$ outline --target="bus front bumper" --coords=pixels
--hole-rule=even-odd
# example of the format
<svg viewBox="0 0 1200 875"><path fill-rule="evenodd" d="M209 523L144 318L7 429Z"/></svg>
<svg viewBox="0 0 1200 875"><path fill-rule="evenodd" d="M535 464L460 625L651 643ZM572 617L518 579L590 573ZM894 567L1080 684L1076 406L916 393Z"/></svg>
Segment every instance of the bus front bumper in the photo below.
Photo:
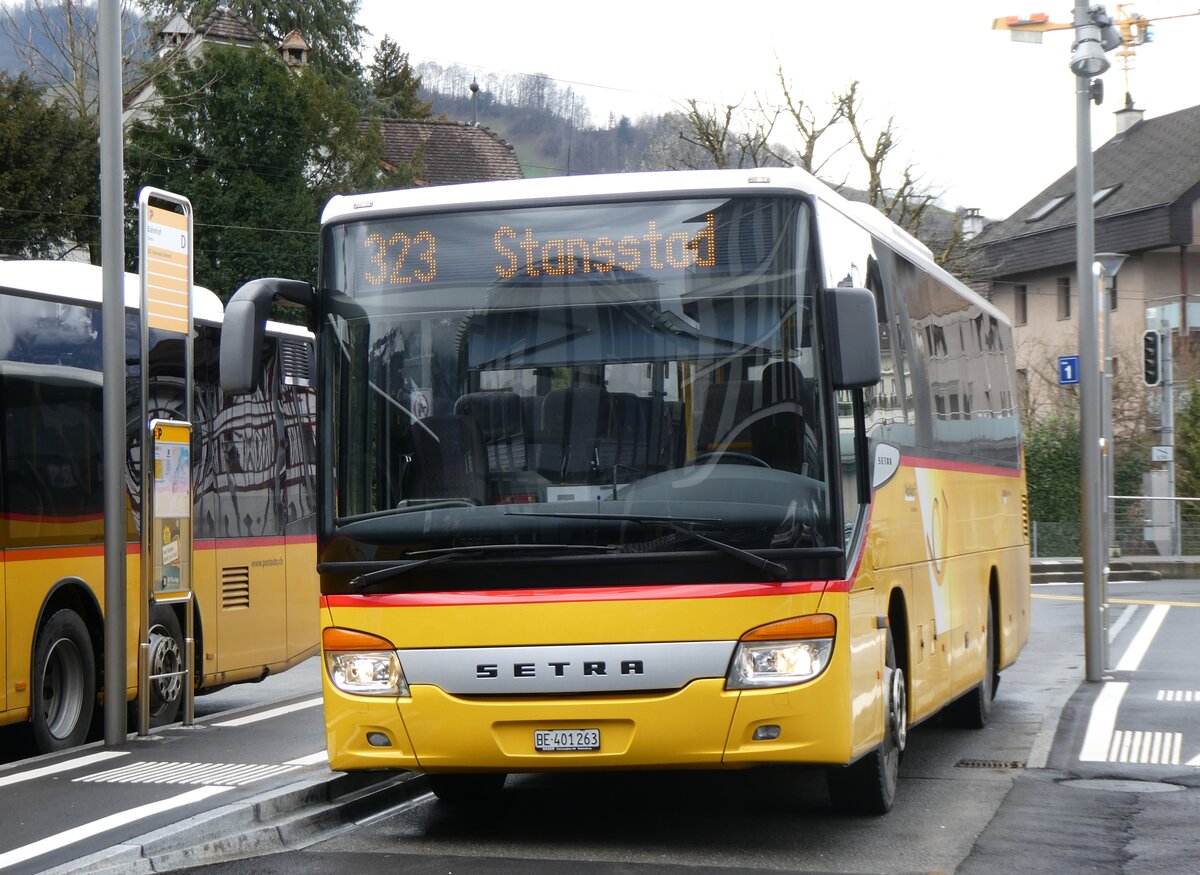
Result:
<svg viewBox="0 0 1200 875"><path fill-rule="evenodd" d="M433 686L415 685L406 699L354 696L335 689L325 677L325 708L330 767L335 770L406 769L433 773L479 771L523 772L657 768L733 768L770 763L842 764L849 761L848 724L830 716L847 713L846 702L837 700L836 686L828 674L793 688L727 691L723 679L700 679L675 692L571 698L454 697ZM534 743L538 734L558 730L597 730L599 749L540 751Z"/></svg>

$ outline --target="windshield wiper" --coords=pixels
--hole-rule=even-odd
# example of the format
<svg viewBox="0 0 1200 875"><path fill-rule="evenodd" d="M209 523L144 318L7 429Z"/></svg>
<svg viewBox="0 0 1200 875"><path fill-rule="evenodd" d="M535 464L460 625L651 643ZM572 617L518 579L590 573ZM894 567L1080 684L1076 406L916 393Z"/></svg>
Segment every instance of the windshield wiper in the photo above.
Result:
<svg viewBox="0 0 1200 875"><path fill-rule="evenodd" d="M505 515L542 517L569 519L613 520L649 526L660 525L680 534L706 544L779 580L786 578L790 573L784 565L718 539L712 538L682 524L697 524L720 525L723 521L716 518L694 518L616 513L542 512L526 512L510 511Z"/></svg>
<svg viewBox="0 0 1200 875"><path fill-rule="evenodd" d="M606 553L615 552L616 548L611 546L556 544L498 544L424 550L408 553L404 558L410 561L362 573L349 580L347 585L349 589L359 590L404 574L415 569L449 561L495 553L523 554L553 552L575 552Z"/></svg>
<svg viewBox="0 0 1200 875"><path fill-rule="evenodd" d="M335 518L335 525L339 526L387 517L408 514L418 511L440 510L450 508L467 508L479 506L469 498L444 498L442 499L429 499L407 500L395 507L374 511Z"/></svg>

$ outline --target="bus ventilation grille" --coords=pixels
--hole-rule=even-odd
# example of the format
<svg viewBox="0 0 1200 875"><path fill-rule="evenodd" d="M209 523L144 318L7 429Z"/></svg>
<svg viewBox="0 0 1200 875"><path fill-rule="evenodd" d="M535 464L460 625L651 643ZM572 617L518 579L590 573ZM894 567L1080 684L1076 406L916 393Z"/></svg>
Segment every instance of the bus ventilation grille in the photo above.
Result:
<svg viewBox="0 0 1200 875"><path fill-rule="evenodd" d="M283 381L285 385L312 386L312 363L311 346L307 343L302 341L286 339L280 339L280 355L282 363L282 369Z"/></svg>
<svg viewBox="0 0 1200 875"><path fill-rule="evenodd" d="M1027 493L1022 494L1021 503L1023 534L1025 542L1029 543L1029 529L1028 498Z"/></svg>
<svg viewBox="0 0 1200 875"><path fill-rule="evenodd" d="M222 569L222 608L226 610L235 610L248 609L250 605L250 592L249 569L246 565Z"/></svg>

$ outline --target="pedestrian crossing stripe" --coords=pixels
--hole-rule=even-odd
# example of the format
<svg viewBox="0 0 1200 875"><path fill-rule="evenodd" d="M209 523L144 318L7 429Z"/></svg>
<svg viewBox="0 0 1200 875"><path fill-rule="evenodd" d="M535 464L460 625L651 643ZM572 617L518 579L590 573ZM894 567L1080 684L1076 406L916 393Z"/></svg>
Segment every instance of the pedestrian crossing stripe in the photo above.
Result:
<svg viewBox="0 0 1200 875"><path fill-rule="evenodd" d="M1181 756L1182 733L1176 732L1114 730L1108 752L1107 761L1113 763L1151 764L1158 765L1179 765Z"/></svg>
<svg viewBox="0 0 1200 875"><path fill-rule="evenodd" d="M297 765L282 764L268 765L214 763L184 763L150 761L133 763L122 767L75 778L74 782L163 784L223 786L240 786L259 780L290 772L301 767Z"/></svg>

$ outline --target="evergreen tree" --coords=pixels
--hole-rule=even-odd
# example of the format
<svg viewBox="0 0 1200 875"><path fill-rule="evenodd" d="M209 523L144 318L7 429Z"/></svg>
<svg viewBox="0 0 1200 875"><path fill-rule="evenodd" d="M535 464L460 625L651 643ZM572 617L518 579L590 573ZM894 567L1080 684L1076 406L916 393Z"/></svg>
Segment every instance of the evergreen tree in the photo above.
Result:
<svg viewBox="0 0 1200 875"><path fill-rule="evenodd" d="M374 62L369 68L372 99L371 108L374 115L385 118L426 119L432 117L432 104L421 100L418 95L421 84L421 78L410 65L409 58L390 37L384 36L375 52Z"/></svg>
<svg viewBox="0 0 1200 875"><path fill-rule="evenodd" d="M12 257L43 257L60 255L70 244L84 245L98 241L98 146L93 120L76 116L58 102L46 103L42 89L37 87L24 75L13 78L0 72L0 254Z"/></svg>
<svg viewBox="0 0 1200 875"><path fill-rule="evenodd" d="M409 184L405 169L384 179L379 171L382 142L376 127L362 128L357 107L344 93L310 70L295 75L269 50L235 48L209 45L197 67L180 65L158 83L164 99L148 124L137 124L129 131L126 158L130 203L141 185L154 185L189 197L196 212L195 279L224 298L250 278L275 275L315 282L319 212L332 194Z"/></svg>
<svg viewBox="0 0 1200 875"><path fill-rule="evenodd" d="M357 60L363 47L365 28L356 22L360 4L359 0L291 0L285 3L265 0L147 0L144 5L151 19L163 24L175 13L184 14L193 25L199 24L218 7L223 6L243 17L274 49L291 30L299 30L312 48L311 63L329 78L348 89L358 82L362 68Z"/></svg>

